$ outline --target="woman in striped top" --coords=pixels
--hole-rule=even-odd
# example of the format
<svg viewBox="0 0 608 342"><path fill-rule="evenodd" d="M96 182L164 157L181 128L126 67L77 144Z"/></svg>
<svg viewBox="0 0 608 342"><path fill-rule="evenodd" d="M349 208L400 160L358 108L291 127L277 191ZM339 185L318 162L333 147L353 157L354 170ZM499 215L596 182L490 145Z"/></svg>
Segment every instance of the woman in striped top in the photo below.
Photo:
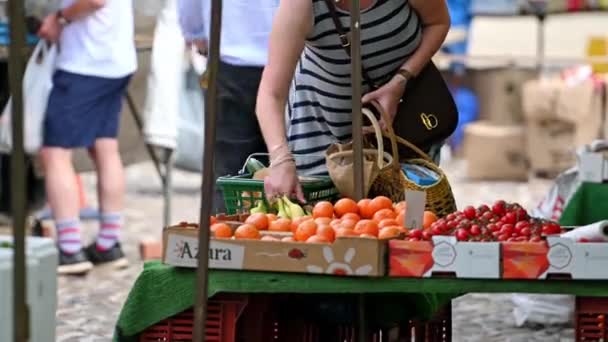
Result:
<svg viewBox="0 0 608 342"><path fill-rule="evenodd" d="M309 175L326 173L324 152L332 143L350 141L352 128L351 79L351 63L348 55L342 46L328 6L324 0L290 0L280 2L270 37L269 60L262 77L257 100L257 115L271 158L271 172L265 183L267 196L285 195L294 196L303 201L303 196L296 174ZM363 103L376 99L393 120L409 77L414 77L430 60L440 47L449 29L449 14L444 0L361 0L361 43L362 63L374 82L383 86L371 93L367 83L362 84L364 94ZM333 0L344 29L350 28L350 0Z"/></svg>

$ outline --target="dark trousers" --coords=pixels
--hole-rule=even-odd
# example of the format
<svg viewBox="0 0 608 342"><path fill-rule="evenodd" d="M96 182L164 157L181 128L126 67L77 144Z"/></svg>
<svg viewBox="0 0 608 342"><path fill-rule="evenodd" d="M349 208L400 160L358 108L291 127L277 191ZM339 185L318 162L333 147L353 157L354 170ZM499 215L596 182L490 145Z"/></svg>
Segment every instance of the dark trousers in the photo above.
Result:
<svg viewBox="0 0 608 342"><path fill-rule="evenodd" d="M214 175L215 179L222 176L235 175L241 170L248 156L254 153L265 153L267 149L258 124L255 111L257 93L263 69L259 67L247 67L230 65L225 63L220 63L218 75L218 109L216 127L216 137L214 167ZM221 190L216 187L214 198L213 211L217 213L225 211L225 205Z"/></svg>

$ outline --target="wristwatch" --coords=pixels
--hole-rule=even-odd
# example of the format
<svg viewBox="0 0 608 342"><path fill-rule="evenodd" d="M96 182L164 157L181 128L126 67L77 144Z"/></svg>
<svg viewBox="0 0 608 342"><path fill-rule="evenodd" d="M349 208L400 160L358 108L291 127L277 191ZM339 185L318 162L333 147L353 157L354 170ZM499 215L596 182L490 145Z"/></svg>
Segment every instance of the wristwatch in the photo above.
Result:
<svg viewBox="0 0 608 342"><path fill-rule="evenodd" d="M58 21L61 26L65 26L69 24L71 22L63 15L63 11L62 10L58 10L56 14L57 18Z"/></svg>

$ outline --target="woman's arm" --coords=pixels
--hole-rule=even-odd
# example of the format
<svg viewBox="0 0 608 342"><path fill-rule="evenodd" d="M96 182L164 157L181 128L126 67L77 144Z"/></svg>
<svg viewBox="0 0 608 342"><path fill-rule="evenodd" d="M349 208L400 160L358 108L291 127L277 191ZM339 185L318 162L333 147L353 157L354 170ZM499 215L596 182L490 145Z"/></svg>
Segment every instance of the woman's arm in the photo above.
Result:
<svg viewBox="0 0 608 342"><path fill-rule="evenodd" d="M206 34L204 24L203 1L211 1L209 0L178 0L178 17L183 36L188 43L195 41L202 41L206 40Z"/></svg>
<svg viewBox="0 0 608 342"><path fill-rule="evenodd" d="M283 158L290 158L287 144L285 122L285 107L290 86L298 60L303 50L306 37L312 28L312 2L308 0L290 0L281 2L274 19L269 41L269 47L268 62L264 70L258 92L256 111L259 123L272 160L276 163L283 162Z"/></svg>
<svg viewBox="0 0 608 342"><path fill-rule="evenodd" d="M401 68L403 68L414 75L418 75L435 54L441 47L446 37L450 27L450 17L445 0L410 0L411 6L418 14L422 23L422 37L420 45L416 51Z"/></svg>

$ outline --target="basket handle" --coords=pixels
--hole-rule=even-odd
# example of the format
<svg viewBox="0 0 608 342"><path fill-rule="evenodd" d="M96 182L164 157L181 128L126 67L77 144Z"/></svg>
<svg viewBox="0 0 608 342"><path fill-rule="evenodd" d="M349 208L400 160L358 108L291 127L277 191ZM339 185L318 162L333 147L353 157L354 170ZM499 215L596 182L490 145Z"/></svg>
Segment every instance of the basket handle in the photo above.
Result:
<svg viewBox="0 0 608 342"><path fill-rule="evenodd" d="M398 136L395 136L397 142L401 144L406 146L411 149L416 153L423 159L427 161L432 163L433 165L437 165L436 164L433 159L419 148L410 142L405 139Z"/></svg>
<svg viewBox="0 0 608 342"><path fill-rule="evenodd" d="M378 166L381 170L384 166L384 146L382 136L382 131L379 123L369 109L363 107L362 111L363 115L367 116L371 123L375 133L377 141L378 160L377 161Z"/></svg>
<svg viewBox="0 0 608 342"><path fill-rule="evenodd" d="M381 141L383 136L389 139L391 145L392 153L392 157L394 161L398 164L399 159L396 136L392 127L392 125L387 125L386 129L379 137L376 132L378 141ZM368 103L373 106L380 116L385 122L389 122L388 116L385 112L380 104L376 101L372 101ZM379 127L379 124L377 120L369 108L363 107L362 112L369 118L373 125L374 121Z"/></svg>

